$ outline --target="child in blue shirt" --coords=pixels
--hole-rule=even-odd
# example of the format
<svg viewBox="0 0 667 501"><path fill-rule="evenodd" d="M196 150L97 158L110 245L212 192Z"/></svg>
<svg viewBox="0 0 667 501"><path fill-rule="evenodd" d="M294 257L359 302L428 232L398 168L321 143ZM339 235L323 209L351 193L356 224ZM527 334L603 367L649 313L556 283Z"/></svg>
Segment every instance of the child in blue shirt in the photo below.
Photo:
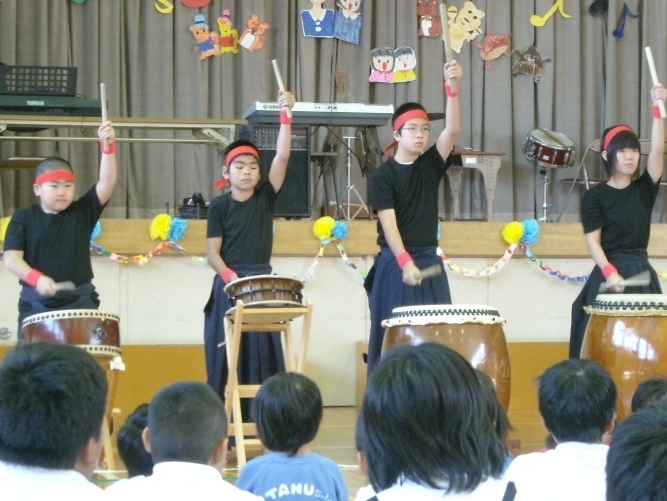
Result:
<svg viewBox="0 0 667 501"><path fill-rule="evenodd" d="M327 501L348 501L348 491L340 470L334 462L311 451L308 444L315 438L322 418L323 407L321 394L316 384L304 375L296 373L281 373L267 379L262 385L253 402L253 412L258 434L263 444L270 452L266 455L251 460L243 469L235 486L260 496L266 500L305 501L315 499Z"/></svg>

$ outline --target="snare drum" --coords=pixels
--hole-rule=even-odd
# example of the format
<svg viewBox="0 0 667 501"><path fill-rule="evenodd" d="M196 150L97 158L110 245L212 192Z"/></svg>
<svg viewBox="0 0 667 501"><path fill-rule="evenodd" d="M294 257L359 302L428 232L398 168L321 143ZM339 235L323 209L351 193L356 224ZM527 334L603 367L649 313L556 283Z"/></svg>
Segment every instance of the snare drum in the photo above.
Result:
<svg viewBox="0 0 667 501"><path fill-rule="evenodd" d="M474 305L425 305L423 306L402 307L393 309L391 318L384 320L382 324L386 329L382 349L382 354L399 345L416 345L426 342L436 342L447 346L458 352L471 363L473 367L487 374L493 382L501 404L507 410L509 405L511 378L509 352L502 325L506 322L493 307Z"/></svg>
<svg viewBox="0 0 667 501"><path fill-rule="evenodd" d="M605 294L598 295L594 304L583 309L591 315L584 338L580 357L595 361L601 365L609 372L617 387L619 398L617 405L618 415L620 421L631 413L631 401L637 386L646 379L660 374L667 375L667 296L646 294L640 295Z"/></svg>
<svg viewBox="0 0 667 501"><path fill-rule="evenodd" d="M293 278L276 275L257 275L239 279L228 284L223 291L229 295L229 306L233 308L236 304L237 300L242 300L246 306L260 306L270 307L293 306L302 306L303 297L301 291L304 284L299 280Z"/></svg>
<svg viewBox="0 0 667 501"><path fill-rule="evenodd" d="M119 316L97 310L75 309L77 310L60 310L37 314L27 317L22 324L22 329L25 343L52 342L75 345L84 349L97 358L106 359L112 359L121 355L119 329Z"/></svg>
<svg viewBox="0 0 667 501"><path fill-rule="evenodd" d="M563 134L557 132L544 129L532 129L526 137L523 147L527 160L536 162L539 165L546 168L561 168L570 165L570 157L574 152L574 143Z"/></svg>

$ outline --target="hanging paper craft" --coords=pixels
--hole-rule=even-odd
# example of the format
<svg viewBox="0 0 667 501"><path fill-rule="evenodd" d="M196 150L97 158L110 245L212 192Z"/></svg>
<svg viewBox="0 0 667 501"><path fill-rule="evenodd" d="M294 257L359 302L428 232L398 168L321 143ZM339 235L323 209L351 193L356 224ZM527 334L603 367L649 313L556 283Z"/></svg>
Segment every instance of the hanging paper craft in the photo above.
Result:
<svg viewBox="0 0 667 501"><path fill-rule="evenodd" d="M174 6L172 2L169 0L157 0L155 4L154 5L157 11L164 14L169 14L174 10Z"/></svg>
<svg viewBox="0 0 667 501"><path fill-rule="evenodd" d="M541 27L545 25L547 20L558 10L561 15L565 18L569 18L572 16L565 13L564 6L564 0L557 0L550 10L543 16L533 15L530 18L530 22L533 26L537 27Z"/></svg>
<svg viewBox="0 0 667 501"><path fill-rule="evenodd" d="M511 37L509 35L489 34L485 36L482 45L476 42L475 44L480 50L480 57L486 61L485 69L490 69L492 66L491 60L492 61L498 58L502 55L510 56L510 41Z"/></svg>
<svg viewBox="0 0 667 501"><path fill-rule="evenodd" d="M205 17L202 13L195 16L195 24L189 27L196 41L194 51L200 54L200 60L203 60L211 56L216 56L220 55L219 36L216 32L209 31L209 27L205 21Z"/></svg>
<svg viewBox="0 0 667 501"><path fill-rule="evenodd" d="M238 38L239 40L238 30L232 28L232 24L229 10L225 9L222 14L223 15L216 20L220 31L220 49L222 53L229 53L238 54L239 51L238 46Z"/></svg>
<svg viewBox="0 0 667 501"><path fill-rule="evenodd" d="M203 7L207 5L212 1L210 0L181 0L181 2L185 7L197 9Z"/></svg>
<svg viewBox="0 0 667 501"><path fill-rule="evenodd" d="M324 255L324 248L332 241L335 243L341 257L345 264L357 272L357 267L353 262L349 260L342 242L348 236L348 228L346 223L342 221L335 221L331 216L324 216L315 221L313 228L313 233L320 241L320 246L317 254L307 273L307 275L302 281L305 283L313 278L315 269ZM365 274L360 272L361 279L366 279Z"/></svg>
<svg viewBox="0 0 667 501"><path fill-rule="evenodd" d="M486 14L477 8L471 1L466 1L462 9L458 10L453 6L448 8L447 14L449 17L448 23L452 50L458 53L460 53L464 41L472 41L482 32L481 25L481 20Z"/></svg>
<svg viewBox="0 0 667 501"><path fill-rule="evenodd" d="M414 50L410 47L403 46L405 47L398 47L394 52L394 73L392 83L406 82L416 80L417 76L414 70L417 62Z"/></svg>
<svg viewBox="0 0 667 501"><path fill-rule="evenodd" d="M418 36L424 36L434 38L439 37L442 33L442 21L439 14L439 0L418 0L417 9L417 13L419 17L419 25Z"/></svg>
<svg viewBox="0 0 667 501"><path fill-rule="evenodd" d="M361 8L361 0L339 0L338 5L339 9L335 14L333 30L333 36L341 40L352 44L359 45L360 33L362 25Z"/></svg>
<svg viewBox="0 0 667 501"><path fill-rule="evenodd" d="M595 0L589 7L588 11L590 15L595 16L600 16L606 13L608 9L608 0Z"/></svg>
<svg viewBox="0 0 667 501"><path fill-rule="evenodd" d="M303 32L304 36L312 37L329 38L333 38L334 20L335 15L333 9L325 9L321 6L325 3L325 0L310 0L313 6L310 10L305 10L301 12L301 17Z"/></svg>
<svg viewBox="0 0 667 501"><path fill-rule="evenodd" d="M259 51L264 45L266 40L264 35L271 25L268 23L259 21L259 16L253 13L246 23L247 28L243 33L239 41L240 45L251 51Z"/></svg>
<svg viewBox="0 0 667 501"><path fill-rule="evenodd" d="M613 36L618 39L623 39L626 20L626 17L629 16L632 18L638 18L639 14L632 13L627 3L623 3L622 19L620 24L618 28L613 31Z"/></svg>
<svg viewBox="0 0 667 501"><path fill-rule="evenodd" d="M371 73L369 79L370 82L383 83L392 83L394 75L394 49L390 47L384 47L382 48L376 48L371 51Z"/></svg>
<svg viewBox="0 0 667 501"><path fill-rule="evenodd" d="M519 74L524 74L533 77L535 83L539 82L540 78L544 72L544 63L551 62L551 58L542 58L538 50L535 46L531 46L522 53L517 50L512 51L512 56L518 53L518 57L512 66L512 76L516 76Z"/></svg>

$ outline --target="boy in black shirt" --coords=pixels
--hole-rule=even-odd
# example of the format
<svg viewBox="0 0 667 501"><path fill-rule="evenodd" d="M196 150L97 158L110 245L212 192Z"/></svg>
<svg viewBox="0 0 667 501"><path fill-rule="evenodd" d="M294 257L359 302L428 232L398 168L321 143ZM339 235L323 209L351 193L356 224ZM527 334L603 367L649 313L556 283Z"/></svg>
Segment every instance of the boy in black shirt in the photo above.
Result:
<svg viewBox="0 0 667 501"><path fill-rule="evenodd" d="M395 156L381 165L374 174L369 185L369 204L377 209L378 221L378 243L381 249L364 285L368 293L371 318L371 329L368 358L368 375L380 358L384 332L381 322L389 317L395 307L431 304L452 304L447 278L444 273L423 283L416 277L421 269L440 263L442 259L436 254L438 221L437 210L438 185L450 164L449 158L460 129L458 93L452 93L449 82L452 78L459 79L463 73L456 60L445 64L444 72L446 81L447 104L445 128L433 146L426 149L430 132L429 120L424 107L417 103L405 103L394 112L392 124L397 151Z"/></svg>
<svg viewBox="0 0 667 501"><path fill-rule="evenodd" d="M230 183L231 191L212 200L208 210L207 243L207 256L209 264L216 272L210 297L205 307L205 346L208 384L224 399L224 392L228 374L224 327L224 317L228 307L228 297L224 290L226 284L241 277L271 273L270 261L273 238L273 214L277 197L284 180L290 154L291 138L291 120L285 110L294 106L294 96L288 92L280 92L278 98L281 111L281 125L277 139L276 152L266 179L260 180L259 152L253 143L241 140L233 142L226 148L223 175ZM249 333L242 337L239 358L239 384L259 384L275 373L284 371L284 362L279 334Z"/></svg>
<svg viewBox="0 0 667 501"><path fill-rule="evenodd" d="M106 122L98 130L102 152L99 181L83 196L74 202L75 176L69 163L61 158L53 157L45 159L37 166L34 193L40 199L40 203L18 210L11 219L6 233L4 259L6 268L20 279L20 283L23 287L20 294L18 340L23 340L21 324L28 316L54 310L71 309L96 309L100 304L98 295L91 282L93 275L90 257L90 237L104 207L111 197L116 181L115 133L110 121ZM57 284L63 282L73 282L75 290L59 290Z"/></svg>

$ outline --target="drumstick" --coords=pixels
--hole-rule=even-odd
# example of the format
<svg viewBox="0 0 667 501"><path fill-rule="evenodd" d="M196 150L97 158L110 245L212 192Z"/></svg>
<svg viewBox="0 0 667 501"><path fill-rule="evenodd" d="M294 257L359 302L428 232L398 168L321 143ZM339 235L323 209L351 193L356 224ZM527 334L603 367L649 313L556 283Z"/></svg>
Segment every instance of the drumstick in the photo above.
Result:
<svg viewBox="0 0 667 501"><path fill-rule="evenodd" d="M54 285L56 291L69 291L76 290L76 288L75 284L71 281L66 281L64 282L59 282Z"/></svg>
<svg viewBox="0 0 667 501"><path fill-rule="evenodd" d="M443 265L437 264L426 268L418 272L414 277L416 280L430 278L441 274L443 270Z"/></svg>
<svg viewBox="0 0 667 501"><path fill-rule="evenodd" d="M651 278L649 271L645 271L627 279L621 280L619 284L624 287L635 286L645 286L650 284ZM605 292L607 289L606 284L601 284L599 289L599 293Z"/></svg>
<svg viewBox="0 0 667 501"><path fill-rule="evenodd" d="M283 82L278 64L276 59L273 59L272 62L273 67L275 76L276 79L280 90L283 92L286 90ZM286 108L286 113L290 119L291 118L292 118L291 108L287 107Z"/></svg>
<svg viewBox="0 0 667 501"><path fill-rule="evenodd" d="M442 39L444 43L445 47L445 52L446 62L450 62L453 58L448 22L447 9L446 5L443 1L439 6L440 10L441 23L443 28L442 33ZM452 92L455 93L458 91L458 85L456 79L450 79L449 84Z"/></svg>
<svg viewBox="0 0 667 501"><path fill-rule="evenodd" d="M101 112L102 114L102 123L103 125L108 121L107 110L106 89L104 83L100 83L100 88ZM106 147L108 148L108 141L106 138L104 141Z"/></svg>
<svg viewBox="0 0 667 501"><path fill-rule="evenodd" d="M650 72L654 86L659 84L659 82L651 49L648 45L645 49ZM662 118L667 117L667 113L665 109L664 103L662 99L658 100L658 104Z"/></svg>

